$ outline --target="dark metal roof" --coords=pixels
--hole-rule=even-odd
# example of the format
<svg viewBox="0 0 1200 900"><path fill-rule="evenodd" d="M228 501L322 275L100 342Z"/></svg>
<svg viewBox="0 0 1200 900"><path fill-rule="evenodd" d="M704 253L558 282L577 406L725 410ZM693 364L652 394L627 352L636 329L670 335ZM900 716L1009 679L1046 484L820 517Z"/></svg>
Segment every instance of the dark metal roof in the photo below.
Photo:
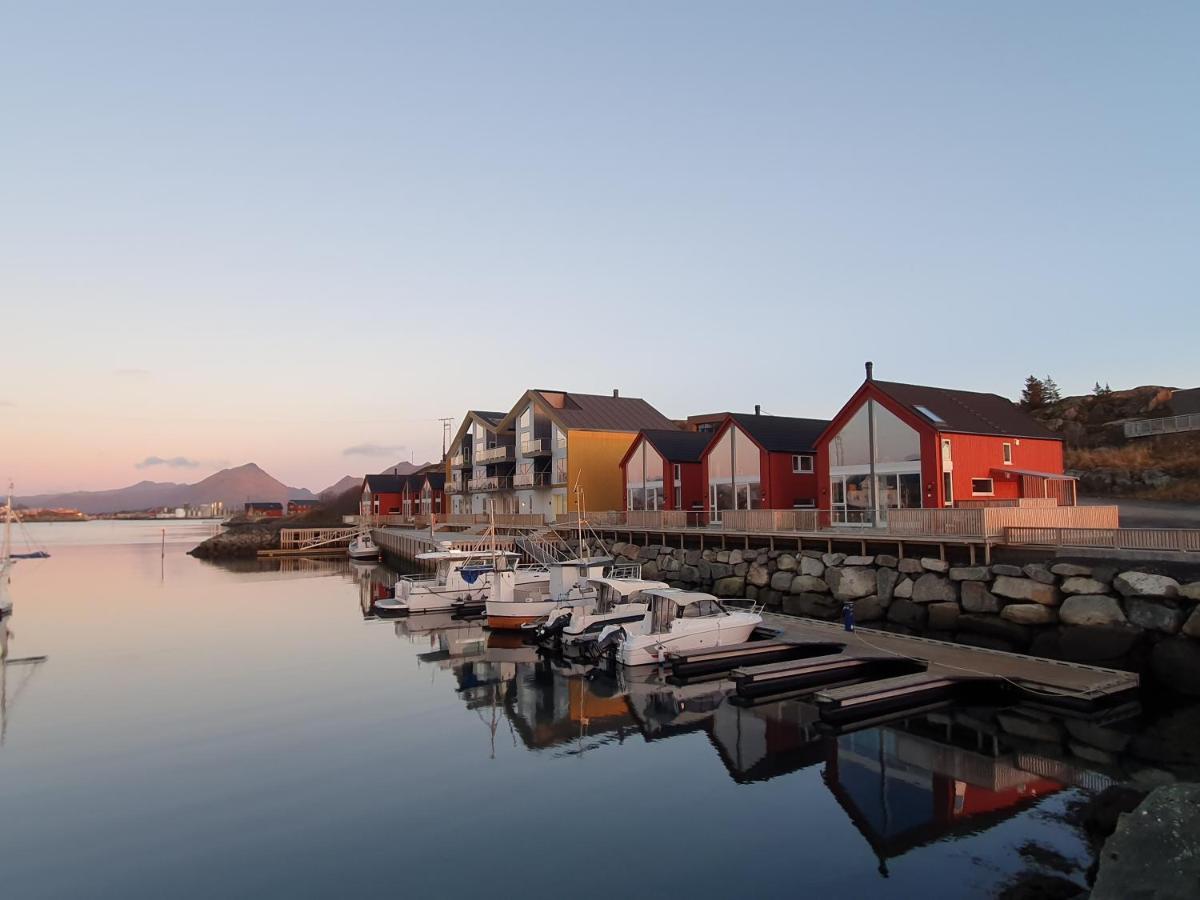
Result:
<svg viewBox="0 0 1200 900"><path fill-rule="evenodd" d="M439 490L443 489L446 480L444 471L437 472L431 471L426 474L421 480L423 485L424 478L428 478L432 490Z"/></svg>
<svg viewBox="0 0 1200 900"><path fill-rule="evenodd" d="M534 399L550 418L565 429L600 430L636 432L647 429L673 429L675 424L643 399L606 395L579 394L545 389L534 389L527 392L505 418L505 423L515 420L529 399Z"/></svg>
<svg viewBox="0 0 1200 900"><path fill-rule="evenodd" d="M734 413L729 416L746 432L752 436L767 452L813 452L817 438L831 423L827 420L740 413Z"/></svg>
<svg viewBox="0 0 1200 900"><path fill-rule="evenodd" d="M367 485L372 493L403 493L405 487L413 477L409 475L375 474L367 474L365 478Z"/></svg>
<svg viewBox="0 0 1200 900"><path fill-rule="evenodd" d="M495 426L505 417L506 413L504 412L471 410L471 412Z"/></svg>
<svg viewBox="0 0 1200 900"><path fill-rule="evenodd" d="M675 429L648 429L641 432L642 436L669 462L691 463L700 461L704 450L712 437L711 433L692 432Z"/></svg>
<svg viewBox="0 0 1200 900"><path fill-rule="evenodd" d="M873 381L875 386L937 430L945 432L1061 440L1061 435L1052 432L1011 401L995 394L880 381Z"/></svg>
<svg viewBox="0 0 1200 900"><path fill-rule="evenodd" d="M1186 415L1200 413L1200 388L1174 390L1171 395L1170 405L1174 415Z"/></svg>

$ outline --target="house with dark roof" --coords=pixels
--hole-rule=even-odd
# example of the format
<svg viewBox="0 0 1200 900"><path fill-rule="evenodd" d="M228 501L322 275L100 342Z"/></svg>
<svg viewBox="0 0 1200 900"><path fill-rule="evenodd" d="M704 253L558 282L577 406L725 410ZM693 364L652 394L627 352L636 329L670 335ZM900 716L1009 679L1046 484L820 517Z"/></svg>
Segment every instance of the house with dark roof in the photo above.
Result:
<svg viewBox="0 0 1200 900"><path fill-rule="evenodd" d="M1053 498L1061 505L1075 504L1074 480L1063 474L1063 441L1012 402L995 394L874 380L871 363L867 363L867 378L816 441L820 509L832 509L834 522L852 524L885 518L887 509L951 507L981 501Z"/></svg>
<svg viewBox="0 0 1200 900"><path fill-rule="evenodd" d="M828 420L765 415L757 405L754 413L729 413L711 435L701 459L706 506L713 521L719 521L721 512L726 510L807 508L817 506L818 488L816 457L816 440L829 424Z"/></svg>
<svg viewBox="0 0 1200 900"><path fill-rule="evenodd" d="M456 463L466 472L468 460L451 458L450 483L459 485L465 500L457 505L464 512L485 513L491 501L497 512L542 515L549 521L577 508L576 485L582 490L585 504L592 510L619 509L625 502L620 462L640 431L647 429L675 429L675 424L643 399L623 397L617 391L605 396L546 389L529 389L504 415L469 413L471 438L470 480L454 482L453 474ZM453 449L463 453L461 442Z"/></svg>
<svg viewBox="0 0 1200 900"><path fill-rule="evenodd" d="M371 474L364 476L360 498L360 515L365 516L394 515L403 514L404 500L411 476L407 475L381 474Z"/></svg>
<svg viewBox="0 0 1200 900"><path fill-rule="evenodd" d="M701 459L712 435L708 433L675 429L645 429L640 432L621 461L626 510L703 510L705 492Z"/></svg>
<svg viewBox="0 0 1200 900"><path fill-rule="evenodd" d="M287 515L290 516L310 511L314 509L319 505L320 501L316 499L299 499L293 498L288 500L287 505Z"/></svg>
<svg viewBox="0 0 1200 900"><path fill-rule="evenodd" d="M445 467L444 491L449 503L443 506L452 514L484 513L489 494L499 498L499 492L510 488L515 463L514 434L512 429L499 429L499 424L506 414L498 411L468 410L449 446ZM502 513L513 512L506 497L496 504L496 511Z"/></svg>

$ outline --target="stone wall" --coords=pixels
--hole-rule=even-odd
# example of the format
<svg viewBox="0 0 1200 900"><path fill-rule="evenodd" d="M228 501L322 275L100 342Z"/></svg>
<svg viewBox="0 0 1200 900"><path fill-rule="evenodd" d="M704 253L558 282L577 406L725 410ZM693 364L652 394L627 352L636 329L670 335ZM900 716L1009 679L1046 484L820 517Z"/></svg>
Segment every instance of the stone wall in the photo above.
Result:
<svg viewBox="0 0 1200 900"><path fill-rule="evenodd" d="M1023 565L955 566L936 558L899 558L888 555L859 556L807 550L798 553L763 549L693 550L618 542L608 548L614 555L641 563L644 577L729 598L748 598L764 604L769 610L827 620L839 619L845 602L852 602L858 624L989 648L1147 672L1177 692L1200 697L1200 581L1183 584L1171 577L1115 564L1084 564L1062 561Z"/></svg>

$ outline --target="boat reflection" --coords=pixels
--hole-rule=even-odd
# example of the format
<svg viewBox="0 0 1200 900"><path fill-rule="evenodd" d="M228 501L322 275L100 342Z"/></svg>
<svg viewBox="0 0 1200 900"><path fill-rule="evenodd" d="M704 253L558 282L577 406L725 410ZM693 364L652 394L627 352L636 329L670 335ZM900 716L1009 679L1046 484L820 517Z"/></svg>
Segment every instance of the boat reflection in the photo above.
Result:
<svg viewBox="0 0 1200 900"><path fill-rule="evenodd" d="M416 658L452 672L456 692L489 728L491 756L495 757L497 732L507 726L514 745L529 751L578 756L639 736L649 743L702 734L733 781L745 784L780 778L812 767L878 858L885 875L888 860L930 843L991 828L1073 783L1099 789L1108 782L1102 775L1077 770L1069 761L1036 755L985 726L987 710L959 717L949 713L924 714L847 734L830 733L813 706L793 698L769 700L752 705L731 702L735 686L724 678L672 685L657 672L598 674L587 667L543 656L519 634L488 632L479 619L457 620L448 615L410 617L396 622L396 635L421 646Z"/></svg>

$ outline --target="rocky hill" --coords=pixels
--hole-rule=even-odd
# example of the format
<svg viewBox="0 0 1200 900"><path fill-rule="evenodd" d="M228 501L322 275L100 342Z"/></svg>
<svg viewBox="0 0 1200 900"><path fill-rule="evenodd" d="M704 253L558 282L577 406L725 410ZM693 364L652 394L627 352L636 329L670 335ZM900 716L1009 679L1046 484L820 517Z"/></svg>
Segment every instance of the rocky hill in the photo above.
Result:
<svg viewBox="0 0 1200 900"><path fill-rule="evenodd" d="M285 502L289 499L315 499L315 495L307 489L287 486L270 475L253 462L237 467L224 469L194 484L144 481L123 488L101 491L82 491L57 494L46 494L15 498L19 505L38 507L71 508L89 514L99 514L223 502L227 508L239 508L248 500Z"/></svg>
<svg viewBox="0 0 1200 900"><path fill-rule="evenodd" d="M1127 496L1159 500L1200 501L1200 433L1128 439L1124 435L1123 424L1128 421L1174 415L1171 405L1171 387L1146 385L1125 390L1106 390L1084 396L1067 397L1029 412L1048 427L1064 436L1066 447L1066 466L1069 472L1079 476L1081 493L1096 496Z"/></svg>
<svg viewBox="0 0 1200 900"><path fill-rule="evenodd" d="M322 499L333 498L353 488L359 487L363 480L363 476L346 475L333 484L318 492L318 496Z"/></svg>

